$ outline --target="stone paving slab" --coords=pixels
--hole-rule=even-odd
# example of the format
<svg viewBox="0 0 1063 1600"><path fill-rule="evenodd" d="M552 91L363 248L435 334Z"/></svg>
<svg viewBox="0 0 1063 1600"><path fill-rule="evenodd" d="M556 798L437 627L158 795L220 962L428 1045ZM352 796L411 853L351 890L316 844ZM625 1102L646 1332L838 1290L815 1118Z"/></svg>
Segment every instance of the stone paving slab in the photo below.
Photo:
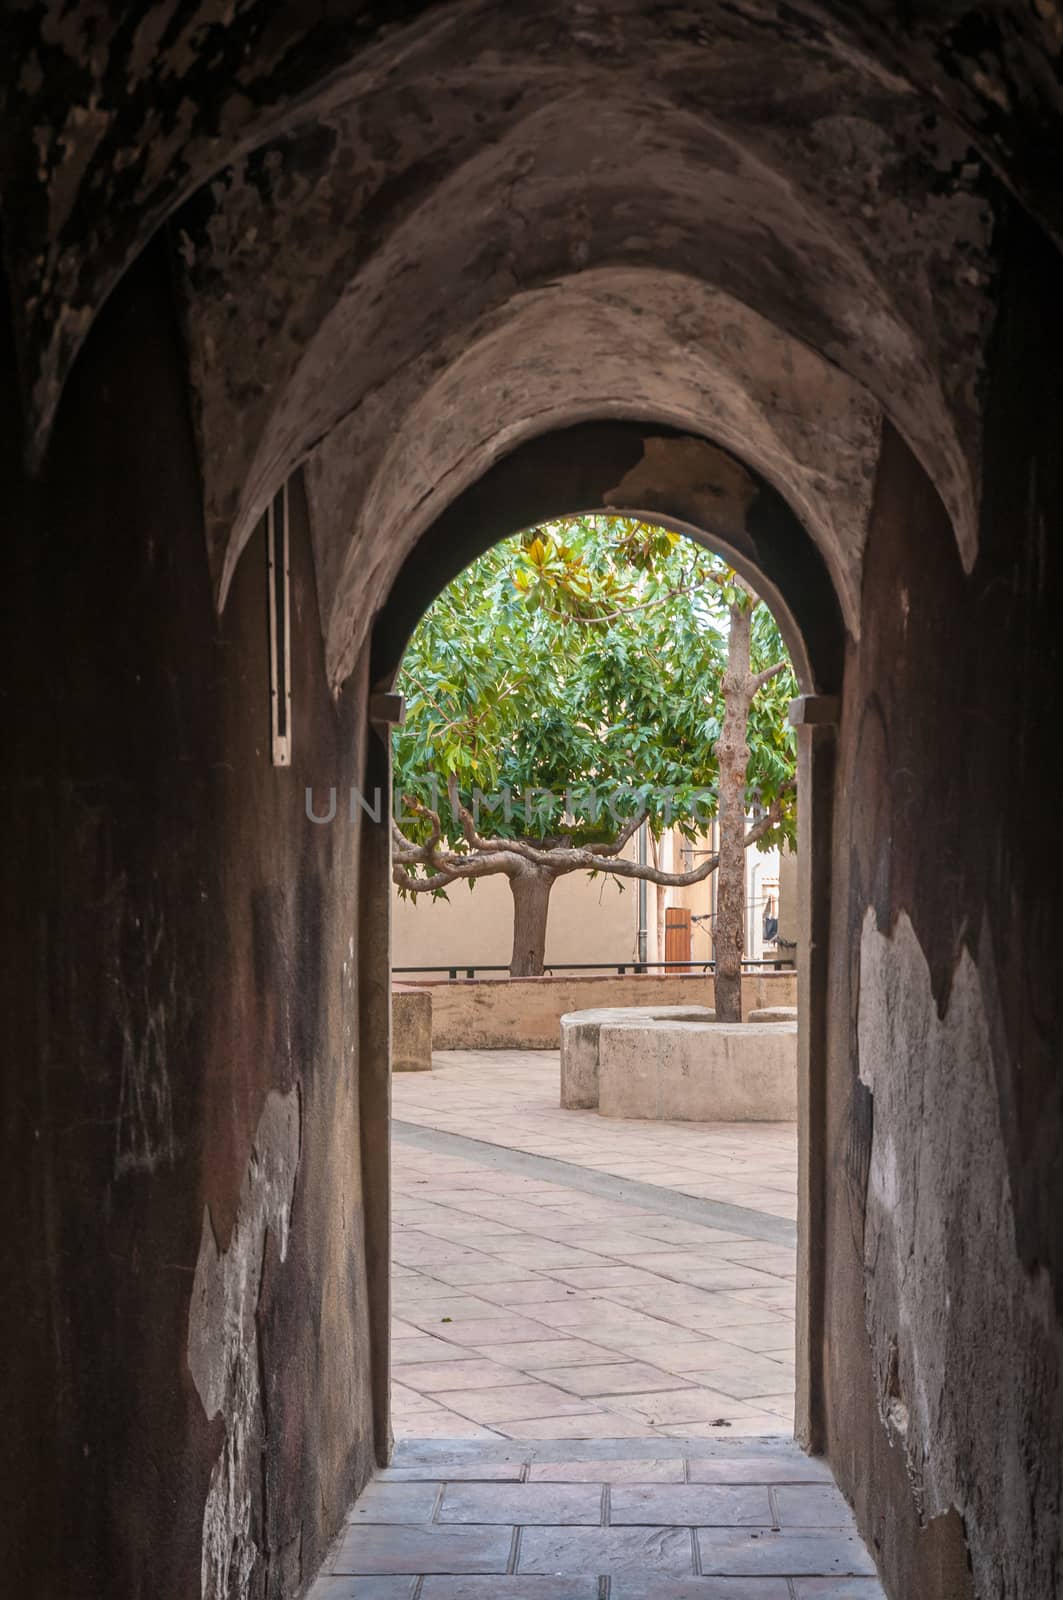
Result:
<svg viewBox="0 0 1063 1600"><path fill-rule="evenodd" d="M526 1481L533 1482L557 1481L566 1482L600 1482L612 1485L631 1483L645 1484L650 1483L681 1484L685 1482L685 1462L680 1456L673 1459L630 1459L611 1461L601 1459L581 1460L573 1462L530 1462Z"/></svg>
<svg viewBox="0 0 1063 1600"><path fill-rule="evenodd" d="M611 1524L622 1525L665 1523L678 1526L751 1526L772 1528L773 1510L768 1488L751 1486L659 1485L616 1485L611 1492L609 1513Z"/></svg>
<svg viewBox="0 0 1063 1600"><path fill-rule="evenodd" d="M537 1527L524 1529L520 1540L517 1570L522 1573L580 1574L610 1574L637 1571L641 1574L687 1575L693 1572L693 1547L690 1529L646 1526L634 1528L573 1528Z"/></svg>
<svg viewBox="0 0 1063 1600"><path fill-rule="evenodd" d="M314 1600L411 1600L418 1580L412 1577L358 1577L344 1576L321 1579L313 1588Z"/></svg>
<svg viewBox="0 0 1063 1600"><path fill-rule="evenodd" d="M394 1524L399 1523L422 1524L433 1521L443 1489L442 1484L429 1480L398 1482L378 1478L366 1486L351 1513L351 1522Z"/></svg>
<svg viewBox="0 0 1063 1600"><path fill-rule="evenodd" d="M469 1359L449 1360L414 1362L396 1367L396 1375L403 1384L428 1395L434 1395L456 1390L512 1385L514 1379L513 1370L487 1359Z"/></svg>
<svg viewBox="0 0 1063 1600"><path fill-rule="evenodd" d="M550 1576L508 1576L504 1578L446 1577L427 1577L419 1600L497 1600L547 1600L599 1600L601 1587L596 1576L558 1578Z"/></svg>
<svg viewBox="0 0 1063 1600"><path fill-rule="evenodd" d="M778 1486L773 1493L773 1500L778 1524L784 1528L810 1527L814 1528L837 1527L850 1528L854 1526L852 1512L833 1484Z"/></svg>
<svg viewBox="0 0 1063 1600"><path fill-rule="evenodd" d="M574 1363L589 1364L610 1363L616 1359L615 1353L608 1349L577 1338L568 1339L547 1328L543 1333L553 1336L530 1342L518 1342L482 1347L478 1352L495 1362L537 1374L546 1370L570 1365Z"/></svg>
<svg viewBox="0 0 1063 1600"><path fill-rule="evenodd" d="M665 1590L658 1583L621 1576L610 1585L610 1600L791 1600L791 1591L786 1579L705 1578L699 1577L677 1582L671 1581Z"/></svg>
<svg viewBox="0 0 1063 1600"><path fill-rule="evenodd" d="M684 1385L673 1374L639 1361L629 1362L612 1360L604 1363L544 1368L541 1374L544 1380L577 1394L587 1396L608 1396L642 1392L656 1388L673 1390Z"/></svg>
<svg viewBox="0 0 1063 1600"><path fill-rule="evenodd" d="M745 1443L733 1455L719 1452L710 1456L700 1456L694 1453L694 1441L689 1443L687 1467L689 1481L693 1483L754 1483L778 1485L787 1484L829 1484L833 1489L833 1480L829 1467L822 1459L808 1456L798 1450L752 1453Z"/></svg>
<svg viewBox="0 0 1063 1600"><path fill-rule="evenodd" d="M331 1564L332 1575L340 1574L364 1576L468 1573L503 1574L508 1570L514 1539L514 1530L508 1527L446 1526L432 1524L388 1526L350 1524Z"/></svg>
<svg viewBox="0 0 1063 1600"><path fill-rule="evenodd" d="M448 1486L443 1494L438 1516L440 1523L458 1523L522 1525L600 1525L602 1518L602 1486L598 1483L522 1483L516 1484L464 1484Z"/></svg>
<svg viewBox="0 0 1063 1600"><path fill-rule="evenodd" d="M452 1391L447 1394L448 1405L460 1415L477 1422L503 1424L511 1422L547 1418L558 1419L567 1416L596 1412L593 1404L544 1383L532 1381L522 1384Z"/></svg>
<svg viewBox="0 0 1063 1600"><path fill-rule="evenodd" d="M702 1573L712 1575L874 1575L875 1567L857 1534L839 1531L820 1532L703 1528L695 1530Z"/></svg>
<svg viewBox="0 0 1063 1600"><path fill-rule="evenodd" d="M844 1577L840 1578L797 1578L793 1580L794 1600L885 1600L884 1592L877 1578Z"/></svg>

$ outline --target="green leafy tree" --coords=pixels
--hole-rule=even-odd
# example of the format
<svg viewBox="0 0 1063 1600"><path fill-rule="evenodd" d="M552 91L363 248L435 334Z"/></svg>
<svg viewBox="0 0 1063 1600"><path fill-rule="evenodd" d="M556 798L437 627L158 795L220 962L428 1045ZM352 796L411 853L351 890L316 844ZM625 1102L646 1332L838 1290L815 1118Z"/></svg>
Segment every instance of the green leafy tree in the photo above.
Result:
<svg viewBox="0 0 1063 1600"><path fill-rule="evenodd" d="M794 744L784 713L795 686L774 618L727 566L688 539L633 519L588 515L504 540L462 573L427 612L408 646L401 675L408 716L394 737L396 788L402 810L394 826L393 878L405 894L444 894L453 883L499 873L508 879L514 900L513 976L542 972L550 892L557 877L577 870L682 887L720 870L716 938L718 1015L740 1014L745 848L793 840L795 823ZM672 826L693 843L719 817L721 850L688 872L672 873L622 855L643 818L655 840ZM737 901L723 880L737 875Z"/></svg>

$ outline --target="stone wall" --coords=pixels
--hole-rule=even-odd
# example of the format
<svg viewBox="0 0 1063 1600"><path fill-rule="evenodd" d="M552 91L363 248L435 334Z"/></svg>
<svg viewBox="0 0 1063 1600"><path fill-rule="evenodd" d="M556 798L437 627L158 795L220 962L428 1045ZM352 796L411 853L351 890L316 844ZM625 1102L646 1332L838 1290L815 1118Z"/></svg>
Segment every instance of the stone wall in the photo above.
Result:
<svg viewBox="0 0 1063 1600"><path fill-rule="evenodd" d="M1060 1031L1057 943L1058 851L1048 872L1031 818L1059 763L1043 731L1053 725L1059 678L1063 484L1058 446L1063 342L1052 308L1058 288L1058 261L1035 230L1012 216L1004 235L1008 268L990 394L980 560L965 576L939 502L905 447L887 430L868 545L861 641L847 667L840 747L831 947L826 1160L824 1438L834 1468L883 1567L890 1595L921 1600L1021 1600L1061 1592L1063 1557L1060 1439L1063 1435L1063 1230L1059 1229Z"/></svg>
<svg viewBox="0 0 1063 1600"><path fill-rule="evenodd" d="M5 1101L3 1282L4 1458L18 1467L3 1500L4 1589L33 1596L292 1596L311 1575L372 1458L358 1115L357 830L312 828L303 817L305 783L355 780L363 741L364 679L336 706L325 685L315 585L301 503L292 507L294 762L290 771L270 766L265 560L261 532L247 549L223 621L216 617L206 565L200 490L166 259L153 249L111 299L71 375L43 482L32 494L8 476L3 500L14 527L2 635L6 712L2 895L9 946L0 970L7 1062L20 1064Z"/></svg>
<svg viewBox="0 0 1063 1600"><path fill-rule="evenodd" d="M566 1013L593 1008L622 1006L713 1005L712 975L675 973L666 975L643 974L458 980L427 983L433 998L433 1043L435 1049L558 1049L560 1017ZM743 1010L765 1005L793 1005L796 1001L796 977L793 971L743 975Z"/></svg>

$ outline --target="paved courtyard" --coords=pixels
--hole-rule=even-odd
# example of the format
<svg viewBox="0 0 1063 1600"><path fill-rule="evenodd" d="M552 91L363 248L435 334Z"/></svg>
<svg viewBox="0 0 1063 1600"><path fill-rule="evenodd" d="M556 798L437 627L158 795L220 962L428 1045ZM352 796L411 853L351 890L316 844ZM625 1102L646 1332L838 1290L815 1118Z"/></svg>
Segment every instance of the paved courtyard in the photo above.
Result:
<svg viewBox="0 0 1063 1600"><path fill-rule="evenodd" d="M440 1052L433 1073L400 1075L394 1080L394 1423L397 1436L442 1440L721 1439L790 1434L793 1414L796 1134L792 1125L720 1125L620 1122L559 1108L557 1052Z"/></svg>

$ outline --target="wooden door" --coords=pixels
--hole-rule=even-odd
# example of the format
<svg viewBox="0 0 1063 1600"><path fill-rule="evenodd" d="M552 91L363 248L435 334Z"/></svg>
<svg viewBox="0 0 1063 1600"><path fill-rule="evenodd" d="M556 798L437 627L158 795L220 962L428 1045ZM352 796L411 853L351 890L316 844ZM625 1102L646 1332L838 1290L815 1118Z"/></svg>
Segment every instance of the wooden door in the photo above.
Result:
<svg viewBox="0 0 1063 1600"><path fill-rule="evenodd" d="M691 911L686 907L667 907L665 914L665 960L670 963L675 962L689 963L691 956ZM684 969L671 967L667 971L676 971Z"/></svg>

